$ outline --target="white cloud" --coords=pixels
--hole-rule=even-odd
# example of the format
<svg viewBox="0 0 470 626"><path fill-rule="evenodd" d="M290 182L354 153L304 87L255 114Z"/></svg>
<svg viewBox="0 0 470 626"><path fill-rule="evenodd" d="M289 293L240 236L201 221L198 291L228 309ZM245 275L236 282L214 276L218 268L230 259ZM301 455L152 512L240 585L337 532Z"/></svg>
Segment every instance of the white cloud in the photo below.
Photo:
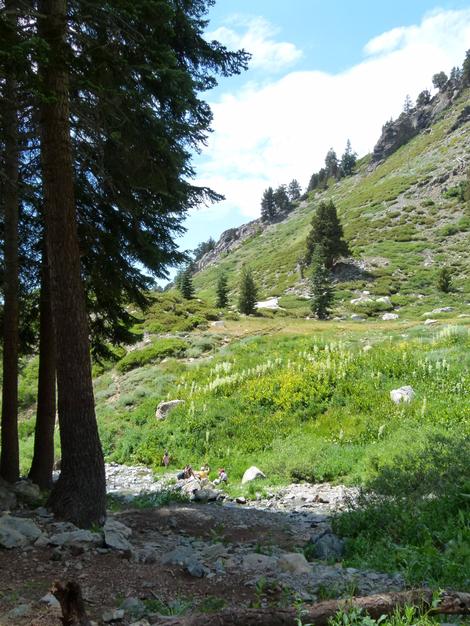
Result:
<svg viewBox="0 0 470 626"><path fill-rule="evenodd" d="M206 36L210 39L216 39L231 49L238 49L243 48L252 55L249 65L251 69L262 70L266 72L277 72L290 66L302 57L302 52L292 43L275 41L274 37L279 33L279 29L275 27L262 17L243 18L238 16L231 19L234 28L221 27ZM235 28L243 28L245 32L241 34Z"/></svg>
<svg viewBox="0 0 470 626"><path fill-rule="evenodd" d="M198 168L200 180L226 195L226 201L212 210L217 213L237 209L246 217L257 217L263 189L290 181L294 176L305 186L312 172L321 167L327 150L333 146L340 156L349 137L355 150L362 156L372 149L386 120L400 114L406 93L413 98L423 89L430 87L432 75L441 70L449 71L453 65L461 65L466 50L470 44L470 9L458 11L443 11L426 16L419 25L394 29L375 38L366 44L364 61L339 74L331 74L315 71L290 72L279 79L263 85L250 83L238 94L227 93L211 105L214 115L213 132ZM211 208L204 212L209 218Z"/></svg>

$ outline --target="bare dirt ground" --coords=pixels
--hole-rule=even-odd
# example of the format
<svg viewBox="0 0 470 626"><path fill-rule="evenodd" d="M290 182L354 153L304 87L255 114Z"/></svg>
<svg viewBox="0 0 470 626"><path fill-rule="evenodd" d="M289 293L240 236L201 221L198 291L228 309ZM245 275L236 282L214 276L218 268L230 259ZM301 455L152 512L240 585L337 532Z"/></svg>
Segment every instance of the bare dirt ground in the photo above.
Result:
<svg viewBox="0 0 470 626"><path fill-rule="evenodd" d="M212 605L216 607L254 604L259 601L259 591L246 585L246 573L233 573L223 578L195 578L179 566L137 562L127 553L86 551L81 554L66 553L59 561L58 552L51 547L39 548L33 546L25 550L0 550L0 626L59 626L60 610L40 602L55 580L77 580L82 588L90 618L100 624L104 610L116 608L127 597L139 598L158 613L163 610L171 611L171 605L175 602L175 612L180 603L190 602L194 609L202 606L205 611ZM252 546L253 550L274 544L286 550L294 550L298 539L282 515L249 509L234 509L213 505L177 505L158 509L132 510L117 514L116 518L132 529L132 543L136 546L143 545L150 541L163 553L171 549L182 539L193 539L222 544L230 550L232 546ZM31 612L21 617L10 617L7 612L23 604L31 604ZM119 624L130 624L137 620L125 618ZM274 600L277 591L270 588L269 593Z"/></svg>

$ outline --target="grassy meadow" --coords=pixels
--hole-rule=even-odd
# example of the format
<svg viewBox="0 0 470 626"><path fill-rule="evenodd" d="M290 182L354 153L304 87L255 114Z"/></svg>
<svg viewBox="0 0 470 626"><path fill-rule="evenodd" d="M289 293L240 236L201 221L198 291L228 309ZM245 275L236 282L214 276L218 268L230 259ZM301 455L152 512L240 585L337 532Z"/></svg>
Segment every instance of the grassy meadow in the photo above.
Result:
<svg viewBox="0 0 470 626"><path fill-rule="evenodd" d="M189 316L180 297L173 293L155 296L154 305L135 327L136 344L116 354L116 361L95 366L95 398L101 436L106 460L132 464L143 463L162 473L160 462L164 449L170 450L173 467L208 464L214 469L224 465L230 477L229 493L253 497L271 486L303 481L314 482L330 481L363 486L364 496L356 509L335 519L335 528L347 541L346 565L403 572L410 584L428 583L470 589L470 471L470 320L443 313L437 326L425 326L421 318L386 322L372 318L366 322L338 321L321 322L266 312L266 316L242 317L229 313L221 326L210 326L215 311L200 300L190 303L195 311ZM26 408L20 425L23 469L27 470L32 450L34 421L32 405ZM34 395L35 360L23 369L22 390L24 408ZM242 488L239 482L245 469L254 463L267 474L267 481ZM410 384L417 395L410 404L394 404L390 399L391 389ZM163 421L155 420L155 410L160 401L178 398L185 401ZM193 316L200 321L190 332L179 330ZM165 320L166 332L154 333L156 319Z"/></svg>

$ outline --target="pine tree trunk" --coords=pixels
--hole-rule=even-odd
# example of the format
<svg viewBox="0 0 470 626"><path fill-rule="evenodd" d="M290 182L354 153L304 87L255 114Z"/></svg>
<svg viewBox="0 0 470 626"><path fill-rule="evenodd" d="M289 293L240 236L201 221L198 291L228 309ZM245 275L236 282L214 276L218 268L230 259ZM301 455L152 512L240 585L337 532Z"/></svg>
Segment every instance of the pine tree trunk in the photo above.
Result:
<svg viewBox="0 0 470 626"><path fill-rule="evenodd" d="M49 489L52 485L52 474L54 462L54 432L56 412L56 354L54 329L50 293L50 286L49 267L45 250L43 250L43 256L40 299L39 362L37 407L33 459L28 477L42 489Z"/></svg>
<svg viewBox="0 0 470 626"><path fill-rule="evenodd" d="M19 316L18 293L18 218L19 208L18 185L19 161L17 97L17 88L13 63L10 63L5 79L4 98L5 164L5 175L4 208L5 212L4 235L4 294L3 361L0 476L11 483L19 479L19 452L17 419L18 413L18 320ZM16 28L16 0L5 0L5 9L12 28Z"/></svg>
<svg viewBox="0 0 470 626"><path fill-rule="evenodd" d="M61 474L51 493L49 504L57 517L68 520L84 528L105 521L105 477L103 456L97 428L94 406L88 330L84 291L81 277L69 121L69 101L67 63L69 52L65 44L66 22L66 0L40 0L39 34L48 46L48 59L40 63L40 71L47 97L41 100L41 155L42 159L47 247L51 277L51 298L56 335L58 408L61 448Z"/></svg>

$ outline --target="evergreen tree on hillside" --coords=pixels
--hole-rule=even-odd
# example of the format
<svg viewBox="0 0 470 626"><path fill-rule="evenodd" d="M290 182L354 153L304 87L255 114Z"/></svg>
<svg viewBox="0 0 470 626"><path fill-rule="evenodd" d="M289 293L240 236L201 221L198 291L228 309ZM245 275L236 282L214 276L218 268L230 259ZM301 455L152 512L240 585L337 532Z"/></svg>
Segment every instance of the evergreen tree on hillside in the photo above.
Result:
<svg viewBox="0 0 470 626"><path fill-rule="evenodd" d="M451 71L450 73L449 80L449 85L454 89L458 89L460 86L462 79L462 69L456 66L454 66Z"/></svg>
<svg viewBox="0 0 470 626"><path fill-rule="evenodd" d="M331 200L328 202L321 202L318 207L311 221L311 229L307 237L306 245L307 249L305 260L308 266L311 262L315 251L322 255L327 269L331 269L337 259L341 256L346 256L349 252L347 243L343 237L343 229L338 217L335 205Z"/></svg>
<svg viewBox="0 0 470 626"><path fill-rule="evenodd" d="M185 299L193 299L195 291L193 282L192 273L192 268L190 264L189 264L182 273L179 282L179 288L182 295Z"/></svg>
<svg viewBox="0 0 470 626"><path fill-rule="evenodd" d="M211 236L206 242L202 242L194 249L193 253L193 257L194 261L198 261L206 254L211 251L215 248L216 244L215 240Z"/></svg>
<svg viewBox="0 0 470 626"><path fill-rule="evenodd" d="M274 192L275 214L283 214L289 212L291 208L291 204L289 199L285 185L280 185Z"/></svg>
<svg viewBox="0 0 470 626"><path fill-rule="evenodd" d="M321 249L317 248L313 255L312 260L311 285L311 310L318 318L322 320L328 317L334 294L331 278L331 274L325 264L325 257Z"/></svg>
<svg viewBox="0 0 470 626"><path fill-rule="evenodd" d="M403 109L403 113L408 116L411 112L413 107L412 101L408 93L405 98Z"/></svg>
<svg viewBox="0 0 470 626"><path fill-rule="evenodd" d="M293 179L289 184L287 191L288 196L290 201L295 201L299 199L301 195L301 187L299 183L296 179Z"/></svg>
<svg viewBox="0 0 470 626"><path fill-rule="evenodd" d="M325 167L327 178L332 177L337 177L338 173L338 159L335 151L331 147L325 158Z"/></svg>
<svg viewBox="0 0 470 626"><path fill-rule="evenodd" d="M261 203L261 217L262 221L266 222L270 222L274 219L276 210L274 196L274 192L272 187L268 187L264 192L263 197Z"/></svg>
<svg viewBox="0 0 470 626"><path fill-rule="evenodd" d="M228 281L227 277L225 273L221 273L218 278L216 289L216 308L226 308L228 303Z"/></svg>
<svg viewBox="0 0 470 626"><path fill-rule="evenodd" d="M445 72L441 71L441 72L434 74L432 78L432 82L434 87L440 91L444 90L447 84L448 80L448 78Z"/></svg>
<svg viewBox="0 0 470 626"><path fill-rule="evenodd" d="M254 281L252 273L250 268L245 266L242 270L240 282L238 307L240 312L247 315L253 314L255 311L255 306L257 299L257 288Z"/></svg>
<svg viewBox="0 0 470 626"><path fill-rule="evenodd" d="M470 49L466 50L466 55L463 63L462 70L462 80L463 86L470 86Z"/></svg>
<svg viewBox="0 0 470 626"><path fill-rule="evenodd" d="M421 91L418 96L416 102L416 106L421 107L427 105L431 100L431 93L426 88L425 90Z"/></svg>
<svg viewBox="0 0 470 626"><path fill-rule="evenodd" d="M346 147L341 159L340 166L341 173L345 176L349 176L353 173L356 163L357 158L357 154L352 151L350 140L348 138L347 142Z"/></svg>
<svg viewBox="0 0 470 626"><path fill-rule="evenodd" d="M452 289L452 276L450 268L444 265L438 272L437 281L437 288L444 293L449 293Z"/></svg>

